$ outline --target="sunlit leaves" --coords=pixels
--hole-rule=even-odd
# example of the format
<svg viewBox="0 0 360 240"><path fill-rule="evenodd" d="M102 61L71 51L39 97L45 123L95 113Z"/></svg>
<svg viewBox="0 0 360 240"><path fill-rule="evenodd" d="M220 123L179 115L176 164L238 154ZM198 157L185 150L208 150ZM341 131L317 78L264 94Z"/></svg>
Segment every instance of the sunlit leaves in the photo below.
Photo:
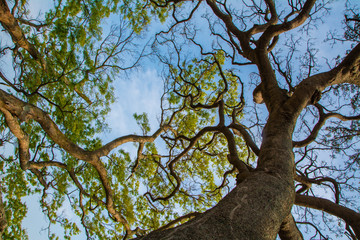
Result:
<svg viewBox="0 0 360 240"><path fill-rule="evenodd" d="M231 72L223 69L224 57L223 52L219 51L215 54L192 59L191 61L178 61L178 64L171 64L167 62L169 72L167 85L168 93L164 105L168 108L170 113L177 111L172 118L171 126L175 131L168 131L163 137L167 145L167 154L159 155L163 150L156 149L154 144L148 144L144 155L134 175L138 178L143 179L143 183L148 187L145 196L151 201L150 194L153 198L171 196L163 200L152 202L153 209L158 212L155 216L162 215L162 217L173 219L177 217L193 211L203 211L217 203L228 190L223 186L219 187L226 171L232 168L228 162L227 157L228 152L227 141L222 133L215 130L207 132L197 136L203 127L216 126L219 122L219 114L225 114L229 119L233 110L240 105L241 97L241 89L239 89L239 79ZM240 138L235 138L238 144L239 156L245 160L248 151ZM225 103L224 113L219 113L219 106L221 100ZM173 193L173 189L179 185L179 189ZM187 150L190 144L192 148Z"/></svg>
<svg viewBox="0 0 360 240"><path fill-rule="evenodd" d="M3 239L28 239L25 229L22 228L22 222L27 212L27 205L23 202L22 198L32 193L31 192L26 175L17 165L17 159L10 157L3 162L2 175L0 180L3 196L7 197L3 199L5 208L5 213L9 224L3 236Z"/></svg>
<svg viewBox="0 0 360 240"><path fill-rule="evenodd" d="M120 33L114 29L103 31L101 24L112 12L117 11L119 1L69 1L63 2L54 2L54 8L44 15L46 24L40 33L34 34L29 30L28 40L37 48L46 64L46 70L26 52L22 52L23 58L15 58L16 66L15 71L21 72L21 76L18 80L21 84L20 89L27 93L26 97L31 103L39 106L50 114L57 124L63 128L73 141L82 143L86 137L90 137L95 133L104 129L104 116L109 110L108 106L113 102L114 98L112 83L115 74L119 71L111 65L113 60L118 58L119 46L114 37L105 39L106 35L117 35L119 40L127 38L131 31L126 32L123 28ZM32 28L24 24L24 30ZM79 139L80 135L84 139Z"/></svg>
<svg viewBox="0 0 360 240"><path fill-rule="evenodd" d="M149 121L147 117L147 114L145 113L140 114L134 113L133 116L139 126L140 126L143 133L145 136L148 132L149 134L150 128Z"/></svg>
<svg viewBox="0 0 360 240"><path fill-rule="evenodd" d="M157 17L161 23L165 21L168 15L169 7L157 7L157 4L164 4L160 1L154 1L138 0L134 1L130 0L124 0L122 6L121 4L120 10L124 15L130 22L134 31L138 33L146 27L150 22L152 17Z"/></svg>

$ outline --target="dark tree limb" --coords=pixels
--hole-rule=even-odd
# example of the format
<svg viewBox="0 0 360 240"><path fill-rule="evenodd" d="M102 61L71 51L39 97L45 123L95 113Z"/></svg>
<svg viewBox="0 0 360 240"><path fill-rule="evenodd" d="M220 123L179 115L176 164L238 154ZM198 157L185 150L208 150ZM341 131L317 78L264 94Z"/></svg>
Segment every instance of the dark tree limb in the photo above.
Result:
<svg viewBox="0 0 360 240"><path fill-rule="evenodd" d="M160 197L154 197L150 192L146 192L145 195L147 195L150 197L151 201L163 201L168 199L175 195L180 188L181 180L178 175L175 171L175 164L193 148L197 142L202 136L208 132L219 131L219 127L217 126L210 126L202 129L193 137L190 139L187 138L188 141L190 141L188 145L182 152L169 162L168 166L170 170L170 174L175 178L176 182L176 184L173 190L168 195ZM182 138L182 136L178 136L177 138Z"/></svg>
<svg viewBox="0 0 360 240"><path fill-rule="evenodd" d="M0 22L1 24L6 30L10 35L14 43L19 47L21 47L25 49L33 58L41 63L44 68L46 65L41 55L38 51L26 38L22 30L17 21L12 14L6 2L6 0L0 0Z"/></svg>
<svg viewBox="0 0 360 240"><path fill-rule="evenodd" d="M307 138L301 141L293 141L293 147L302 147L306 146L315 140L322 127L330 117L331 119L332 117L337 118L342 121L360 120L360 115L352 116L345 116L338 113L329 113L325 114L323 108L320 104L315 104L315 107L318 109L319 113L319 119L318 121Z"/></svg>
<svg viewBox="0 0 360 240"><path fill-rule="evenodd" d="M176 224L184 220L193 218L194 217L198 216L202 213L196 212L192 212L188 214L187 214L177 218L177 219L172 220L172 221L156 230L156 231L160 231L170 228Z"/></svg>
<svg viewBox="0 0 360 240"><path fill-rule="evenodd" d="M258 155L260 151L258 147L247 130L246 130L244 126L238 123L232 123L228 126L231 128L237 131L234 132L237 133L242 136L246 143L251 149L255 154L256 155Z"/></svg>
<svg viewBox="0 0 360 240"><path fill-rule="evenodd" d="M296 88L293 95L289 99L283 108L288 109L298 114L307 106L315 92L321 92L327 87L339 84L344 83L354 84L360 86L360 44L358 44L344 59L338 66L334 68L329 71L317 74L309 77L303 80Z"/></svg>
<svg viewBox="0 0 360 240"><path fill-rule="evenodd" d="M296 225L296 223L292 215L293 214L289 214L284 220L280 227L279 236L281 240L302 240L304 239L302 234L299 230Z"/></svg>
<svg viewBox="0 0 360 240"><path fill-rule="evenodd" d="M257 46L260 48L264 49L268 46L270 41L276 36L280 35L280 34L295 28L303 24L308 18L312 9L315 4L316 0L307 0L299 14L293 19L290 21L285 22L281 24L275 25L268 27L260 38L259 38Z"/></svg>
<svg viewBox="0 0 360 240"><path fill-rule="evenodd" d="M259 25L258 24L254 24L254 25L251 29L247 31L247 34L252 35L262 32L263 32L271 25L273 25L277 23L278 19L277 10L276 12L275 4L273 0L265 0L265 2L268 8L271 15L270 19L268 19L267 23Z"/></svg>
<svg viewBox="0 0 360 240"><path fill-rule="evenodd" d="M211 0L206 0L207 4L209 5L216 16L223 21L228 31L230 32L239 40L242 52L238 53L242 55L252 61L255 59L254 52L249 43L250 41L250 34L248 34L244 32L239 30L232 20L232 16L228 14L221 11L216 2L217 1Z"/></svg>
<svg viewBox="0 0 360 240"><path fill-rule="evenodd" d="M295 204L300 206L307 207L323 211L340 218L344 220L346 224L350 225L356 236L360 239L360 213L354 211L346 207L337 204L332 202L332 201L322 198L296 194L295 203Z"/></svg>

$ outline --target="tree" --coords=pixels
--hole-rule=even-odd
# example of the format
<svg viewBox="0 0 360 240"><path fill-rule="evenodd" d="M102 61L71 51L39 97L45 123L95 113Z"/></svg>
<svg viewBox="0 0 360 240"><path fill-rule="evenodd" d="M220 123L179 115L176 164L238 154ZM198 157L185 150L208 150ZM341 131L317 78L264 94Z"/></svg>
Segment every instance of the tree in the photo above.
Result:
<svg viewBox="0 0 360 240"><path fill-rule="evenodd" d="M357 144L359 133L359 82L360 53L357 6L348 4L342 35L329 34L328 41L352 43L348 52L323 61L312 34L330 12L330 2L316 0L276 2L272 0L235 2L209 0L203 1L109 1L57 2L42 21L28 20L25 1L11 3L1 0L0 5L0 22L13 41L10 46L1 46L3 56L12 56L12 81L1 72L2 83L6 90L0 90L2 145L9 146L14 137L18 143L12 155L2 156L4 208L8 226L4 234L5 238L26 236L20 222L26 213L26 205L21 202L21 197L35 192L42 193L41 205L50 222L63 224L67 238L78 233L80 225L56 213L67 197L88 238L129 238L135 235L142 239L274 239L278 234L281 239L303 239L304 225L311 227L317 238L326 239L326 235L346 233L349 239L358 239L360 235L359 190L359 151ZM152 133L146 113L133 115L143 134L122 136L103 145L97 134L105 130L103 120L112 100L111 82L117 74L137 65L150 50L146 46L139 51L135 43L144 43L138 39L151 21L168 23L168 28L156 34L150 49L154 60L164 65L165 90L162 99L159 129ZM101 21L118 12L129 22L102 32ZM127 142L136 142L137 152L134 160L119 146ZM124 66L123 54L132 61ZM327 214L314 213L311 209L320 210ZM332 216L339 218L337 227ZM253 90L252 97L246 93L249 89Z"/></svg>

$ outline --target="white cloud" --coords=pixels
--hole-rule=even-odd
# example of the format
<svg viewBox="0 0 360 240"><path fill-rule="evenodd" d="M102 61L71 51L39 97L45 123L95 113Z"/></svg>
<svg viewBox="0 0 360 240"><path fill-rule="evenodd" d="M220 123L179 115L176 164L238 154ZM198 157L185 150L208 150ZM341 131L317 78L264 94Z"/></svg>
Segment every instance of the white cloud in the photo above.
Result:
<svg viewBox="0 0 360 240"><path fill-rule="evenodd" d="M142 71L137 72L130 75L129 79L123 80L118 80L115 84L116 101L111 107L111 111L107 119L107 123L111 129L110 133L106 136L107 141L112 139L108 137L117 137L128 134L135 133L141 134L140 129L137 125L133 115L135 113L141 113L146 112L148 116L152 128L152 132L158 128L159 124L157 119L160 115L161 111L160 106L160 100L163 89L163 83L161 79L158 75L156 69L147 69Z"/></svg>
<svg viewBox="0 0 360 240"><path fill-rule="evenodd" d="M44 0L30 0L32 1L28 1L27 9L30 11L30 15L29 13L30 18L36 19L40 17L40 21L44 19L44 13L48 12L48 10L52 8L54 4L53 3L52 1Z"/></svg>

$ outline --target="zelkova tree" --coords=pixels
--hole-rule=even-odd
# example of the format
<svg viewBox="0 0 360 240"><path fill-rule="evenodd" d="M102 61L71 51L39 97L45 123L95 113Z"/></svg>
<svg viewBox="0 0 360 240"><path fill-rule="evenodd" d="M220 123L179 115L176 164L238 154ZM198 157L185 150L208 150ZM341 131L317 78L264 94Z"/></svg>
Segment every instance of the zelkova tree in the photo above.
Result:
<svg viewBox="0 0 360 240"><path fill-rule="evenodd" d="M345 13L337 13L338 25L343 20L343 28L324 36L327 44L314 38L314 30L324 24L332 6L330 2L310 0L305 1L213 1L55 1L52 9L36 20L30 18L27 1L0 1L0 20L6 41L1 42L1 56L6 67L1 67L0 78L1 144L7 151L1 155L1 174L0 229L4 239L26 238L26 232L21 225L27 208L20 198L36 193L41 195L40 204L49 221L49 238L55 239L58 233L51 231L51 225L59 223L64 229L64 238L70 238L83 230L88 239L124 239L136 237L140 239L276 239L301 239L306 238L327 239L327 235L352 239L360 238L359 187L359 100L360 70L359 17L357 6L347 2ZM135 121L141 126L142 134L122 136L103 144L98 135L109 130L104 123L110 105L114 100L112 82L128 70L146 62L147 55L163 67L164 84L158 130L152 131L146 114L134 114ZM163 24L163 31L155 33L151 46L142 37L148 29ZM65 203L71 205L76 221L61 215L58 211ZM345 50L323 56L319 47L331 44ZM134 159L121 144L134 142L137 149ZM103 22L121 18L120 24L111 28Z"/></svg>

